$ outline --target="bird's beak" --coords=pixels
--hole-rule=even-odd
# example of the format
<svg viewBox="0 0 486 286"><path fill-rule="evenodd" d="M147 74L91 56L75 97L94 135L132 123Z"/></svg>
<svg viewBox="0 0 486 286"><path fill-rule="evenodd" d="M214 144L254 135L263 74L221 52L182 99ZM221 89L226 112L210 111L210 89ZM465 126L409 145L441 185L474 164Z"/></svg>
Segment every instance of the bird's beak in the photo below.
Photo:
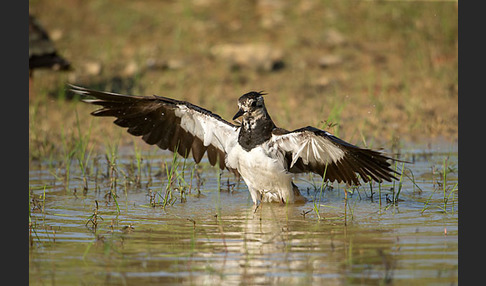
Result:
<svg viewBox="0 0 486 286"><path fill-rule="evenodd" d="M234 120L243 115L244 113L245 112L241 109L239 109L237 113L234 115L233 120Z"/></svg>

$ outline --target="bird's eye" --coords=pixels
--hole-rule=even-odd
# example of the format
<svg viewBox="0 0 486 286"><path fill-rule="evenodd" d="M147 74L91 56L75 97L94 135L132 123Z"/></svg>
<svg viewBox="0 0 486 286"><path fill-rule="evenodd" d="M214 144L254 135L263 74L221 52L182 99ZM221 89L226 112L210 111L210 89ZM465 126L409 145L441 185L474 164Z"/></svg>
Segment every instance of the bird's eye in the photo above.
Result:
<svg viewBox="0 0 486 286"><path fill-rule="evenodd" d="M257 102L256 101L252 101L251 106L252 107L256 107L257 106Z"/></svg>

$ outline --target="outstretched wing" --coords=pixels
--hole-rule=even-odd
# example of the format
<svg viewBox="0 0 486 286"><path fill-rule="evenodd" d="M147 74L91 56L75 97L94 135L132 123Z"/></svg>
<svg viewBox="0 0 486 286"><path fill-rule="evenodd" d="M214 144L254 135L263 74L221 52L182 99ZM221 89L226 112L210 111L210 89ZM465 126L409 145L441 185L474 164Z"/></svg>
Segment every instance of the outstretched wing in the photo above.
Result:
<svg viewBox="0 0 486 286"><path fill-rule="evenodd" d="M343 182L356 185L360 184L358 174L365 183L373 180L381 183L383 180L390 181L397 178L393 174L400 174L393 170L388 160L397 160L386 156L377 151L361 148L348 143L323 130L308 126L291 132L278 132L281 134L273 134L272 141L280 149L284 151L288 170L293 173L313 172L322 176L325 174L325 180Z"/></svg>
<svg viewBox="0 0 486 286"><path fill-rule="evenodd" d="M135 136L141 136L144 141L151 145L155 144L162 149L178 153L186 159L191 152L196 163L199 163L206 151L211 165L215 166L218 162L221 169L225 168L225 156L236 143L238 127L224 120L219 116L207 110L187 102L154 95L150 97L123 95L114 93L97 91L71 85L71 90L79 95L94 97L94 99L84 98L84 102L102 106L103 107L92 112L93 116L112 116L118 118L113 122L122 127L128 128L128 132Z"/></svg>

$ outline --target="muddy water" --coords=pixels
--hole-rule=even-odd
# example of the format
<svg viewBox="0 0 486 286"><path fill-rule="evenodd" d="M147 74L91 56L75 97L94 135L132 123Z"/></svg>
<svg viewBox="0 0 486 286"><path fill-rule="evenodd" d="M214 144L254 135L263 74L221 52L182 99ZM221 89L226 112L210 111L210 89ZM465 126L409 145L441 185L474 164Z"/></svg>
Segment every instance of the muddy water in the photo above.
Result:
<svg viewBox="0 0 486 286"><path fill-rule="evenodd" d="M119 151L115 172L110 169L103 155L91 157L87 172L87 190L84 189L83 175L76 160L72 160L67 181L65 165L54 160L30 163L30 228L29 276L31 284L84 284L95 285L158 284L215 285L252 284L306 285L310 284L341 285L385 284L404 285L416 284L453 285L458 282L458 210L457 145L426 149L409 149L402 152L402 158L415 162L408 165L397 202L393 204L393 184L373 185L373 196L368 185L346 191L339 185L319 191L320 177L302 176L295 181L310 202L298 205L264 204L255 211L244 183L236 184L233 176L223 171L220 180L218 170L204 165L196 170L190 161L179 161L178 173L186 179L174 181L171 205L162 206L172 159L170 154L160 151L143 152L140 184L134 179L138 173L134 154L129 150ZM444 189L443 169L447 169ZM395 182L395 194L400 187Z"/></svg>

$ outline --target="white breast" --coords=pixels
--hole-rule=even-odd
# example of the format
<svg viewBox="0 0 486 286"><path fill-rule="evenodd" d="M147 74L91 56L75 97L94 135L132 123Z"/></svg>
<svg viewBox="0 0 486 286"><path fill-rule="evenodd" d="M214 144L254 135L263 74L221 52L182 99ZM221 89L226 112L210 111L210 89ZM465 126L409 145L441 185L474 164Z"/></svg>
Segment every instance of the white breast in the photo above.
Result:
<svg viewBox="0 0 486 286"><path fill-rule="evenodd" d="M263 144L254 148L249 152L245 151L237 144L228 155L227 160L228 165L237 169L247 185L251 194L252 198L255 203L259 200L271 202L271 201L282 202L282 198L285 201L294 201L291 180L293 176L284 169L283 155L279 152L266 144Z"/></svg>

